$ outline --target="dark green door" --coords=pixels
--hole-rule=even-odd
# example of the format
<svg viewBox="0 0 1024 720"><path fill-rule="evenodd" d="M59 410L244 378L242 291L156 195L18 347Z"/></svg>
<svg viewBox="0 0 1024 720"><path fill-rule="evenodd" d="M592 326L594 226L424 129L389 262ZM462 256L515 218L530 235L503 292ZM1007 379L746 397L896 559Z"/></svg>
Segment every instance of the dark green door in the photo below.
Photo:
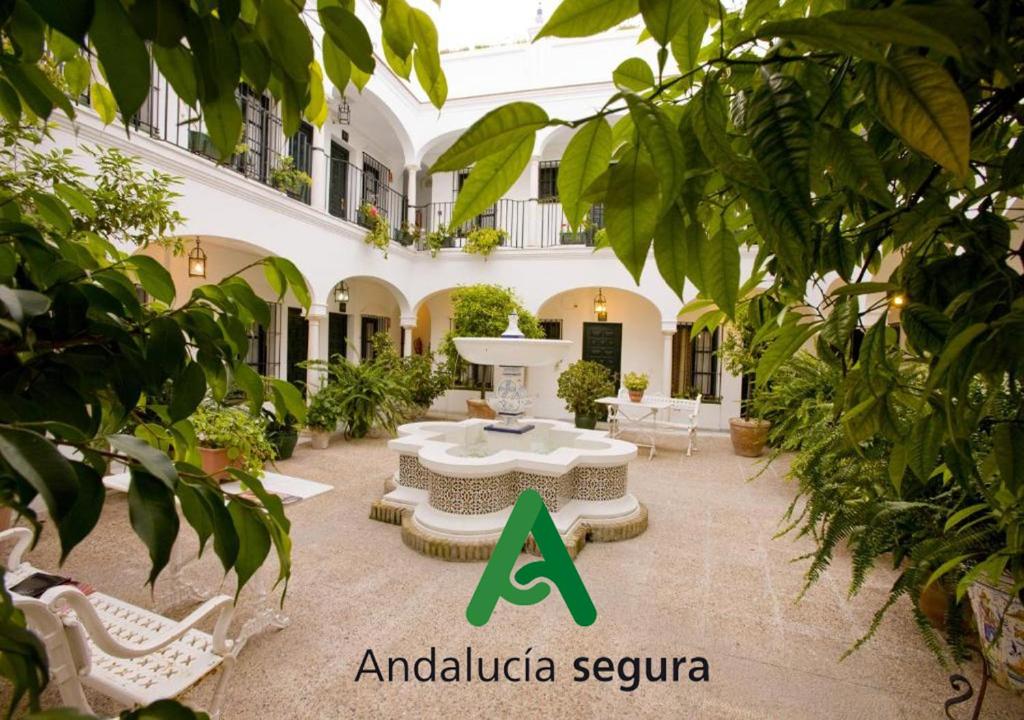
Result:
<svg viewBox="0 0 1024 720"><path fill-rule="evenodd" d="M287 379L301 388L305 386L306 376L306 370L296 364L306 361L308 354L308 320L302 316L302 311L298 308L288 307L287 343L287 358L288 362Z"/></svg>
<svg viewBox="0 0 1024 720"><path fill-rule="evenodd" d="M621 323L597 322L585 322L583 326L583 340L582 359L597 362L606 366L613 374L617 384L619 380L621 371L622 327Z"/></svg>
<svg viewBox="0 0 1024 720"><path fill-rule="evenodd" d="M347 314L330 312L328 322L328 358L333 358L336 354L347 358L347 327L348 319Z"/></svg>
<svg viewBox="0 0 1024 720"><path fill-rule="evenodd" d="M330 151L330 163L328 197L328 210L331 215L350 220L354 219L354 209L347 207L349 160L349 150L343 146L332 141ZM353 213L349 214L350 209Z"/></svg>

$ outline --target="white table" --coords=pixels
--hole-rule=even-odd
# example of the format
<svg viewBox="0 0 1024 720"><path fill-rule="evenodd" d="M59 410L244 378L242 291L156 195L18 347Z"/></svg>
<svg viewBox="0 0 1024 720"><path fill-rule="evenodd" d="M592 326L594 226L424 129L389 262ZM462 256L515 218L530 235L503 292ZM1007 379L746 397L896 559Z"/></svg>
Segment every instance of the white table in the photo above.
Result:
<svg viewBox="0 0 1024 720"><path fill-rule="evenodd" d="M256 598L254 615L244 623L235 641L236 653L251 638L269 630L285 628L291 620L270 597L271 579L266 560L254 576L252 583ZM186 558L181 549L181 543L175 542L168 568L168 583L166 591L161 592L157 607L165 608L188 602L201 602L214 594L218 588L210 590L203 590L188 582L183 576L184 567L199 558ZM260 481L268 492L293 496L298 499L285 506L286 509L334 488L329 485L266 471ZM105 477L103 481L106 488L118 492L128 492L131 474L124 472ZM239 494L245 490L239 481L221 484L222 490L229 494Z"/></svg>
<svg viewBox="0 0 1024 720"><path fill-rule="evenodd" d="M657 418L659 413L671 407L671 402L667 399L643 399L639 402L616 396L608 396L597 399L596 402L608 406L611 416L614 420L612 437L616 437L621 434L622 428L621 419L627 420L630 428L638 430L649 442L638 442L637 445L649 448L649 459L653 457L656 453Z"/></svg>

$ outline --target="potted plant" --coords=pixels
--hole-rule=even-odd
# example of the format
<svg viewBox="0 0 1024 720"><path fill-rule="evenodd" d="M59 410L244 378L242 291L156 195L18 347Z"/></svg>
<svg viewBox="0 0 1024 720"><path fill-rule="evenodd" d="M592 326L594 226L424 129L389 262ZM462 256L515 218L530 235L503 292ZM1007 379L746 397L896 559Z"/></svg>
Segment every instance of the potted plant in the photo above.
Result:
<svg viewBox="0 0 1024 720"><path fill-rule="evenodd" d="M446 225L441 223L436 230L426 233L423 237L424 246L430 253L432 258L435 258L441 249L453 247L453 234L450 228Z"/></svg>
<svg viewBox="0 0 1024 720"><path fill-rule="evenodd" d="M493 228L475 228L468 233L466 237L466 241L463 247L463 252L470 254L477 254L486 258L497 247L504 244L507 238L506 230Z"/></svg>
<svg viewBox="0 0 1024 720"><path fill-rule="evenodd" d="M637 403L641 402L645 391L649 384L649 378L647 374L643 373L628 372L624 377L622 383L629 393L629 397L632 402Z"/></svg>
<svg viewBox="0 0 1024 720"><path fill-rule="evenodd" d="M388 221L375 205L365 201L358 209L358 223L369 229L363 241L377 248L387 257L391 236L390 226Z"/></svg>
<svg viewBox="0 0 1024 720"><path fill-rule="evenodd" d="M239 407L227 407L211 404L206 404L199 407L191 419L198 441L202 468L205 473L218 480L230 478L229 468L241 469L258 477L262 476L265 463L274 458L274 450L267 438L263 417L255 417Z"/></svg>
<svg viewBox="0 0 1024 720"><path fill-rule="evenodd" d="M264 409L264 414L266 425L266 436L275 452L274 460L282 460L291 458L299 437L297 420L293 415L286 413L281 420L274 412Z"/></svg>
<svg viewBox="0 0 1024 720"><path fill-rule="evenodd" d="M615 391L613 377L609 369L603 365L593 361L581 360L572 364L561 373L558 379L557 397L565 401L567 410L573 411L576 428L594 429L602 409L595 401L600 397L613 395Z"/></svg>
<svg viewBox="0 0 1024 720"><path fill-rule="evenodd" d="M309 174L295 167L294 160L291 156L283 156L270 173L269 179L272 186L280 191L293 196L298 196L312 184L312 179Z"/></svg>
<svg viewBox="0 0 1024 720"><path fill-rule="evenodd" d="M388 368L405 387L409 396L409 404L406 415L411 418L422 417L435 399L443 394L451 387L452 377L446 362L436 363L433 354L423 354L422 350L406 357L400 357L391 336L386 332L379 332L370 339L373 349L373 363Z"/></svg>
<svg viewBox="0 0 1024 720"><path fill-rule="evenodd" d="M311 398L307 409L306 426L311 431L311 446L315 449L325 449L329 446L331 435L337 428L339 421L338 409L335 394L330 385L324 385Z"/></svg>
<svg viewBox="0 0 1024 720"><path fill-rule="evenodd" d="M370 361L356 364L337 354L327 366L332 381L320 392L328 395L337 422L343 424L346 438L364 438L373 428L380 428L389 433L393 433L398 423L403 420L411 403L411 395L405 381L403 371L387 362Z"/></svg>
<svg viewBox="0 0 1024 720"><path fill-rule="evenodd" d="M762 345L754 346L754 338L771 308L767 307L767 299L756 297L737 306L734 323L723 327L723 338L718 353L727 371L734 375L747 377L747 396L740 402L740 416L729 418L730 438L735 454L745 457L758 457L762 455L768 442L771 425L769 421L755 415L753 398L755 386L754 372L763 350Z"/></svg>
<svg viewBox="0 0 1024 720"><path fill-rule="evenodd" d="M511 290L497 285L477 284L457 288L451 293L452 307L452 327L442 342L441 351L447 359L448 367L453 369L453 375L458 376L460 370L466 367L465 362L459 355L452 340L456 337L500 337L508 325L508 315L514 311L518 314L520 329L527 338L543 339L545 335L535 316L524 308ZM481 383L472 388L480 391L480 399L467 399L467 410L470 417L485 417L493 419L496 415L485 400L485 389Z"/></svg>

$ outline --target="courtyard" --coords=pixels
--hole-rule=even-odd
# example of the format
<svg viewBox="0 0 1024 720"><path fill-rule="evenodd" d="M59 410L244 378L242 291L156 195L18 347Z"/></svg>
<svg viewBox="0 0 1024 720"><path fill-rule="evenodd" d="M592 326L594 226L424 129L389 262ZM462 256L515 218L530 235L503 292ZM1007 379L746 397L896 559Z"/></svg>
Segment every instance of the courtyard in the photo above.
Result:
<svg viewBox="0 0 1024 720"><path fill-rule="evenodd" d="M764 461L736 457L724 436L703 436L692 458L671 447L630 463L629 488L649 510L649 530L632 541L587 544L575 562L599 612L594 626L577 629L556 593L540 604L520 608L501 601L487 627L474 628L464 621L465 607L483 569L483 563L453 563L425 557L404 546L396 527L368 519L368 510L398 462L383 440L336 441L325 451L301 443L292 459L277 463L279 472L329 484L333 490L287 509L292 522L293 570L285 606L291 626L253 638L241 653L227 688L224 718L446 717L472 710L476 717L606 717L620 715L718 719L775 718L936 718L945 699L955 694L902 606L890 614L874 639L841 663L839 657L861 633L884 598L892 577L880 563L863 592L847 601L848 560L842 556L798 604L804 565L790 560L812 549L810 543L772 538L795 490L785 476L786 458L779 459L752 481ZM72 552L62 572L142 607L153 607L144 548L129 528L124 495L110 495L88 550ZM507 657L552 658L556 668L555 682L519 685L509 682L381 682L369 674L353 682L364 654L370 648L384 670L387 657L418 658L429 654L432 645L441 656ZM573 659L580 657L706 657L710 682L641 682L632 693L621 690L619 681L573 683ZM1020 701L990 682L983 718L1019 718ZM202 560L186 567L186 579L202 588L217 589L222 574L211 550ZM59 552L53 528L47 528L29 559L38 568L56 569ZM184 699L201 707L214 685L208 677ZM233 628L245 620L252 607L251 587L244 589ZM97 713L118 711L106 698L90 695ZM976 688L980 667L972 663L964 669ZM178 540L194 551L194 535L184 532ZM193 606L180 606L168 614L181 617ZM232 593L233 577L221 589Z"/></svg>

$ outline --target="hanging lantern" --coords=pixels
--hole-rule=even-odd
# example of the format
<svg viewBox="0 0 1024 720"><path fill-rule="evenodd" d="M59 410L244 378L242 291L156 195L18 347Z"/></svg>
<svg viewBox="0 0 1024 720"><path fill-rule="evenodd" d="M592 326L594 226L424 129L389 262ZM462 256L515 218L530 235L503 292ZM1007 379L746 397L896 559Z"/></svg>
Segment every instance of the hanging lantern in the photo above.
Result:
<svg viewBox="0 0 1024 720"><path fill-rule="evenodd" d="M608 316L607 309L607 302L600 287L598 293L594 301L594 311L598 321L606 321Z"/></svg>
<svg viewBox="0 0 1024 720"><path fill-rule="evenodd" d="M337 122L342 125L350 125L351 121L351 107L345 96L342 96L337 104L336 110Z"/></svg>
<svg viewBox="0 0 1024 720"><path fill-rule="evenodd" d="M207 256L201 247L198 235L195 239L195 245L188 255L188 276L193 277L206 278L207 272Z"/></svg>
<svg viewBox="0 0 1024 720"><path fill-rule="evenodd" d="M891 305L896 308L900 308L904 306L906 302L906 298L902 293L898 293L891 296L890 301Z"/></svg>
<svg viewBox="0 0 1024 720"><path fill-rule="evenodd" d="M342 305L347 303L350 298L349 289L346 282L342 281L335 286L334 298L337 303Z"/></svg>

